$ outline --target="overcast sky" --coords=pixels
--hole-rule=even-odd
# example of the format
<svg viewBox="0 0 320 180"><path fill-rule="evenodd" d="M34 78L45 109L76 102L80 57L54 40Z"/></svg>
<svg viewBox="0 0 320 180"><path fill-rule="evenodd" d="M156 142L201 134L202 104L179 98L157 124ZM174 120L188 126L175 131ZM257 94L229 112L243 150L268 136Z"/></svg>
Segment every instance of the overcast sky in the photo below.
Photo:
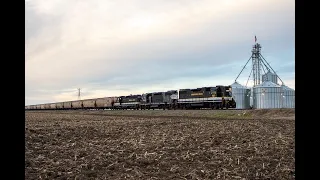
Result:
<svg viewBox="0 0 320 180"><path fill-rule="evenodd" d="M77 100L77 88L81 88L81 99L124 95L167 90L232 84L250 57L255 35L262 48L262 54L286 85L295 90L295 0L151 0L26 0L25 39L25 57L26 105L33 104L73 100ZM245 86L250 73L251 61L247 66L237 81ZM252 85L252 77L247 85Z"/></svg>

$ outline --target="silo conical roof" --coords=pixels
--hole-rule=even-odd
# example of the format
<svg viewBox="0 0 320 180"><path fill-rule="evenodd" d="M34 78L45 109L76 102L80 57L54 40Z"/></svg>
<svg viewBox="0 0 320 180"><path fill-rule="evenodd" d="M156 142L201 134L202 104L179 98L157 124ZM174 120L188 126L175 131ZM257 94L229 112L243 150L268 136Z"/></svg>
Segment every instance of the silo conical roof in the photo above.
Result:
<svg viewBox="0 0 320 180"><path fill-rule="evenodd" d="M282 86L283 90L290 91L295 91L295 90L285 85L281 85L281 88Z"/></svg>
<svg viewBox="0 0 320 180"><path fill-rule="evenodd" d="M242 85L237 82L233 82L235 83L231 84L231 87L234 88L241 88L246 89L246 87Z"/></svg>
<svg viewBox="0 0 320 180"><path fill-rule="evenodd" d="M268 74L274 75L276 74L272 73L269 69L268 72L264 75L270 75Z"/></svg>
<svg viewBox="0 0 320 180"><path fill-rule="evenodd" d="M255 86L256 87L281 87L281 86L274 83L268 80L269 81L265 81L260 84Z"/></svg>

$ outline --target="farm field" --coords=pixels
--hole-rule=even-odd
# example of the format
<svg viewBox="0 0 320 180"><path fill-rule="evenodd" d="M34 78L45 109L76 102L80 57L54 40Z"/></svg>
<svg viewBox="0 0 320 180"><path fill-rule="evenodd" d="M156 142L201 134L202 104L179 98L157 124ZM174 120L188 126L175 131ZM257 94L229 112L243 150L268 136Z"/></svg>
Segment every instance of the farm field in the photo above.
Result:
<svg viewBox="0 0 320 180"><path fill-rule="evenodd" d="M116 111L84 111L80 110L62 111L26 111L25 128L25 179L242 179L295 179L295 109L280 109L278 110L177 110L165 111L161 110L129 111L120 110Z"/></svg>

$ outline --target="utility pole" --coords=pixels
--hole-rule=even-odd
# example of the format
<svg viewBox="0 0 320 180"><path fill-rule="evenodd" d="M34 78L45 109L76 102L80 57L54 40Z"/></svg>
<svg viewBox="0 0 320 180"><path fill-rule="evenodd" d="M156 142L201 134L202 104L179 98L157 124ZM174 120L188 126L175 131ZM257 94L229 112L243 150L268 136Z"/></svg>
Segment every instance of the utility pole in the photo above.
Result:
<svg viewBox="0 0 320 180"><path fill-rule="evenodd" d="M80 94L81 96L80 91L82 89L78 88L78 99L79 101L81 99Z"/></svg>

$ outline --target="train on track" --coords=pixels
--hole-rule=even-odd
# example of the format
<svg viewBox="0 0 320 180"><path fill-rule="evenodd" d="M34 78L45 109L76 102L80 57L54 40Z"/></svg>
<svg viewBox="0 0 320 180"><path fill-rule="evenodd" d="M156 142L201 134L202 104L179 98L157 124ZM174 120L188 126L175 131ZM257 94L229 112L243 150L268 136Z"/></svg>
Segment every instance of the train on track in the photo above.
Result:
<svg viewBox="0 0 320 180"><path fill-rule="evenodd" d="M141 110L160 109L167 110L184 109L199 109L203 108L218 109L227 109L236 107L236 103L232 96L232 91L231 86L225 86L220 85L212 87L205 87L190 89L171 90L164 92L156 92L141 94L124 96L112 97L108 97L61 102L43 104L31 105L25 106L25 110L66 110L89 109L108 109L115 110L128 109Z"/></svg>

